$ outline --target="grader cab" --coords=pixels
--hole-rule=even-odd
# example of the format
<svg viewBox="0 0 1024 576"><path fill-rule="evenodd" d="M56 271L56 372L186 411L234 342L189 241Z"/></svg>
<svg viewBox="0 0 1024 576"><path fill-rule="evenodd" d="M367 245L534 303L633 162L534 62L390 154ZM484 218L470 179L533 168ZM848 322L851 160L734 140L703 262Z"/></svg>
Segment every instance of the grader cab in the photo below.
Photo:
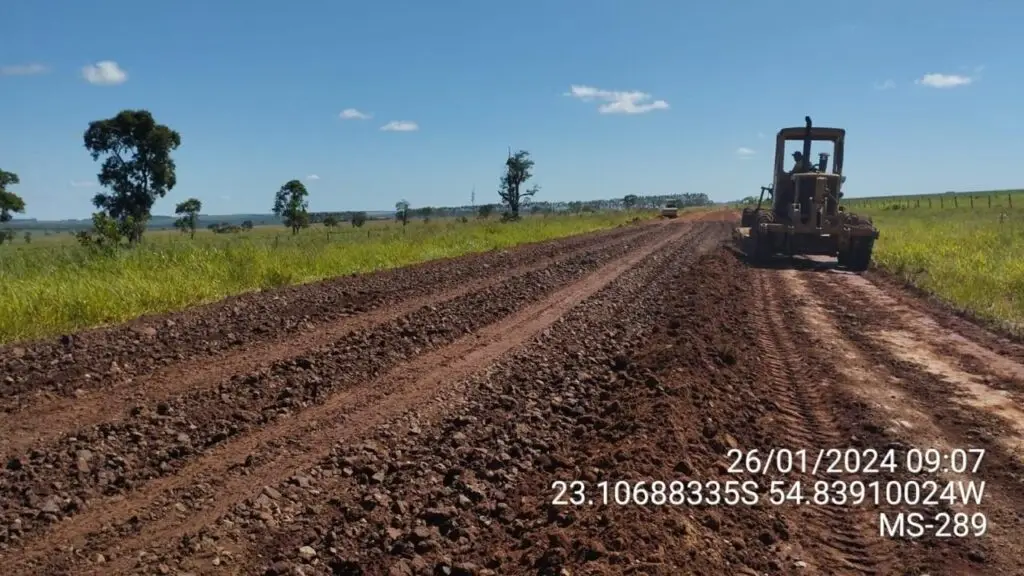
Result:
<svg viewBox="0 0 1024 576"><path fill-rule="evenodd" d="M757 207L744 209L737 235L743 244L744 251L755 261L764 262L777 254L794 255L823 255L837 258L840 265L855 271L864 271L869 267L874 242L880 234L869 220L847 212L840 202L843 195L841 188L846 179L842 172L845 138L845 129L812 126L811 117L805 117L805 127L783 128L777 133L773 185L762 188ZM812 144L832 143L834 154L832 166L828 166L830 154L819 151L817 163L811 163ZM794 167L786 171L786 143L802 141L802 149L793 153ZM766 193L769 203L765 205Z"/></svg>

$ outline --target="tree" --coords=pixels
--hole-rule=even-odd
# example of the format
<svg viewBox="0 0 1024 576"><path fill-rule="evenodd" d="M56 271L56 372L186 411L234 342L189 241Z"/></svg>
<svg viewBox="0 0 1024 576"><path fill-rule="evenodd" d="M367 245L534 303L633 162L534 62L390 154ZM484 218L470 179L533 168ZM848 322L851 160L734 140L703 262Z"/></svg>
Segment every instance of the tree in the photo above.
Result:
<svg viewBox="0 0 1024 576"><path fill-rule="evenodd" d="M113 253L120 244L124 235L123 230L117 221L103 211L92 214L92 230L83 230L74 234L81 245L107 253Z"/></svg>
<svg viewBox="0 0 1024 576"><path fill-rule="evenodd" d="M419 212L424 222L429 222L430 219L434 211L433 207L428 206L420 209Z"/></svg>
<svg viewBox="0 0 1024 576"><path fill-rule="evenodd" d="M396 220L401 221L404 227L408 222L410 206L407 200L403 199L396 203L395 207L396 209Z"/></svg>
<svg viewBox="0 0 1024 576"><path fill-rule="evenodd" d="M485 204L480 206L478 210L478 214L479 218L486 219L490 217L493 212L495 208L493 204Z"/></svg>
<svg viewBox="0 0 1024 576"><path fill-rule="evenodd" d="M331 228L337 226L339 223L338 217L333 214L329 214L324 217L322 222L325 227Z"/></svg>
<svg viewBox="0 0 1024 576"><path fill-rule="evenodd" d="M367 220L367 212L363 211L352 212L351 225L354 227L362 227Z"/></svg>
<svg viewBox="0 0 1024 576"><path fill-rule="evenodd" d="M509 210L508 218L514 220L518 219L520 207L540 190L537 185L527 190L522 190L522 186L532 177L532 169L535 163L529 156L529 152L521 150L514 154L510 154L505 163L506 170L500 181L499 195L503 203Z"/></svg>
<svg viewBox="0 0 1024 576"><path fill-rule="evenodd" d="M0 222L7 222L13 219L12 213L24 213L25 209L25 202L20 196L8 190L9 186L15 185L20 183L18 175L12 172L8 172L0 169Z"/></svg>
<svg viewBox="0 0 1024 576"><path fill-rule="evenodd" d="M198 221L198 217L202 206L201 201L195 198L191 198L178 204L175 209L175 214L181 217L175 222L175 226L184 231L188 230L190 234L190 238L194 239L195 232Z"/></svg>
<svg viewBox="0 0 1024 576"><path fill-rule="evenodd" d="M242 222L241 227L244 230L252 230L254 226L253 221L251 220L246 220Z"/></svg>
<svg viewBox="0 0 1024 576"><path fill-rule="evenodd" d="M300 180L291 180L282 186L277 193L273 210L274 214L283 219L284 223L292 229L293 234L297 234L300 228L308 227L309 222L308 203L306 199L309 193Z"/></svg>
<svg viewBox="0 0 1024 576"><path fill-rule="evenodd" d="M30 231L25 231L23 237L26 244L31 243L32 239L32 232Z"/></svg>
<svg viewBox="0 0 1024 576"><path fill-rule="evenodd" d="M96 194L92 200L95 206L118 221L120 229L127 235L130 245L140 241L151 213L151 209L157 198L164 197L176 184L175 164L170 153L181 145L180 134L164 125L157 124L149 110L124 110L111 118L91 122L84 135L84 142L94 161L105 155L98 178L101 185L111 190Z"/></svg>
<svg viewBox="0 0 1024 576"><path fill-rule="evenodd" d="M627 210L631 209L636 206L638 199L637 195L633 194L628 194L623 199L623 205Z"/></svg>

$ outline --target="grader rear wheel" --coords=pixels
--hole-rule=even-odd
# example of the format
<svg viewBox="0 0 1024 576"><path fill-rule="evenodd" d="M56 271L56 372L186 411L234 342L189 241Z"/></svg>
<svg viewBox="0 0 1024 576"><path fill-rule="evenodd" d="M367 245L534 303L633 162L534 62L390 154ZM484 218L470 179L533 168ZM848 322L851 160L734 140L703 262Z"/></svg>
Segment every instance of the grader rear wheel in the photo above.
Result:
<svg viewBox="0 0 1024 576"><path fill-rule="evenodd" d="M849 253L845 261L844 265L854 272L863 272L869 269L872 256L874 239L869 237L859 237L851 240L851 245Z"/></svg>

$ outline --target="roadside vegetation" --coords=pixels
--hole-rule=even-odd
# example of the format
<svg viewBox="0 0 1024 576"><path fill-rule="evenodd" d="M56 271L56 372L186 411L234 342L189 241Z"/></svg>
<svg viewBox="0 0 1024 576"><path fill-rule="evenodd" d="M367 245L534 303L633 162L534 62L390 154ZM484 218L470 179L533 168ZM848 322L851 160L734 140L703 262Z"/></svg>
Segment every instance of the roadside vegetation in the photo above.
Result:
<svg viewBox="0 0 1024 576"><path fill-rule="evenodd" d="M412 207L407 199L396 201L393 219L371 219L366 212L310 212L311 191L297 178L267 190L267 205L272 225L261 225L250 219L238 222L203 222L201 198L190 198L176 205L170 229L151 229L153 205L177 185L177 167L172 155L186 139L171 127L160 124L148 110L123 110L112 117L90 122L82 137L85 149L99 165L97 179L103 190L94 195L91 226L59 230L26 228L13 217L26 211L26 202L12 190L21 182L16 172L0 171L0 344L42 337L128 320L146 314L172 311L246 292L377 270L590 232L653 216L664 197L628 195L616 201L569 202L558 205L533 200L541 188L531 182L535 163L527 150L509 151L492 202L477 206L475 189L471 206L458 208ZM681 205L709 205L704 194L683 194ZM23 234L23 242L15 242L15 233Z"/></svg>
<svg viewBox="0 0 1024 576"><path fill-rule="evenodd" d="M295 236L284 226L267 226L228 235L198 229L193 242L177 232L153 232L139 247L101 256L75 244L33 244L6 248L0 263L0 343L62 333L93 326L127 320L143 314L176 310L245 292L406 265L424 261L563 237L617 226L648 213L628 212L596 212L587 214L528 217L511 226L494 219L409 220L408 227L398 223L374 223L362 228L317 226Z"/></svg>
<svg viewBox="0 0 1024 576"><path fill-rule="evenodd" d="M871 216L881 235L875 246L874 257L875 263L901 279L935 295L957 308L1002 325L1012 332L1024 335L1024 191L998 191L892 198L851 199L846 205L853 211Z"/></svg>

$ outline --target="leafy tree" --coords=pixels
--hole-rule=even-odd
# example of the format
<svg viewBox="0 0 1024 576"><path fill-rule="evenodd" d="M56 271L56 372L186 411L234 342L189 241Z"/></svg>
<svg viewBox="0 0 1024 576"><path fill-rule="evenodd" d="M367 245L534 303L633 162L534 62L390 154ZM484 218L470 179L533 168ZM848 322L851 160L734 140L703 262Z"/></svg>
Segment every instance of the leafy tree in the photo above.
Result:
<svg viewBox="0 0 1024 576"><path fill-rule="evenodd" d="M7 243L13 242L14 234L13 230L9 229L0 230L0 245Z"/></svg>
<svg viewBox="0 0 1024 576"><path fill-rule="evenodd" d="M194 239L195 232L198 221L198 217L202 206L201 201L195 198L191 198L178 204L175 209L175 214L181 217L175 222L175 226L182 230L182 232L189 231L190 237Z"/></svg>
<svg viewBox="0 0 1024 576"><path fill-rule="evenodd" d="M7 222L13 219L12 213L24 213L25 209L25 202L20 196L8 190L9 186L15 185L20 183L18 175L12 172L8 172L0 169L0 222Z"/></svg>
<svg viewBox="0 0 1024 576"><path fill-rule="evenodd" d="M638 201L637 195L633 194L628 194L623 199L623 205L627 210L635 207Z"/></svg>
<svg viewBox="0 0 1024 576"><path fill-rule="evenodd" d="M408 222L410 206L407 200L403 199L396 203L395 207L396 209L396 220L401 221L404 227Z"/></svg>
<svg viewBox="0 0 1024 576"><path fill-rule="evenodd" d="M532 169L535 163L529 156L529 152L521 150L508 157L505 164L506 170L500 181L499 195L503 203L509 210L508 218L514 220L519 219L519 211L523 203L527 201L539 191L539 187L535 186L527 190L522 190L522 186L532 177Z"/></svg>
<svg viewBox="0 0 1024 576"><path fill-rule="evenodd" d="M300 229L309 226L308 200L307 202L308 192L300 180L291 180L282 186L277 193L273 210L274 214L282 218L285 224L292 229L293 234L297 234Z"/></svg>
<svg viewBox="0 0 1024 576"><path fill-rule="evenodd" d="M94 161L105 155L99 176L99 183L111 191L96 194L92 200L95 206L118 221L130 244L140 242L156 199L162 197L176 185L175 163L171 157L171 152L180 146L181 140L179 133L164 125L158 124L148 110L124 110L111 118L91 122L84 135L84 142Z"/></svg>
<svg viewBox="0 0 1024 576"><path fill-rule="evenodd" d="M366 211L358 211L352 213L351 222L352 227L362 227L366 222L368 217Z"/></svg>
<svg viewBox="0 0 1024 576"><path fill-rule="evenodd" d="M492 204L485 204L480 206L478 210L478 214L479 218L485 219L489 218L492 214L494 210L495 206Z"/></svg>
<svg viewBox="0 0 1024 576"><path fill-rule="evenodd" d="M572 201L568 203L568 208L570 212L578 214L578 213L582 212L583 208L583 202L579 201Z"/></svg>
<svg viewBox="0 0 1024 576"><path fill-rule="evenodd" d="M30 231L25 231L24 234L24 240L26 244L31 243L32 239L32 232Z"/></svg>
<svg viewBox="0 0 1024 576"><path fill-rule="evenodd" d="M252 230L254 226L253 221L251 220L246 220L242 222L241 227L244 230Z"/></svg>
<svg viewBox="0 0 1024 576"><path fill-rule="evenodd" d="M323 225L329 228L336 227L339 223L338 217L333 214L327 214L323 219Z"/></svg>
<svg viewBox="0 0 1024 576"><path fill-rule="evenodd" d="M97 212L92 215L92 230L84 230L77 232L75 236L81 245L107 253L111 253L116 250L124 236L124 229L119 222L104 212ZM127 226L131 226L134 222L128 221Z"/></svg>
<svg viewBox="0 0 1024 576"><path fill-rule="evenodd" d="M430 219L434 211L433 207L428 206L420 209L419 212L424 222L428 222Z"/></svg>

